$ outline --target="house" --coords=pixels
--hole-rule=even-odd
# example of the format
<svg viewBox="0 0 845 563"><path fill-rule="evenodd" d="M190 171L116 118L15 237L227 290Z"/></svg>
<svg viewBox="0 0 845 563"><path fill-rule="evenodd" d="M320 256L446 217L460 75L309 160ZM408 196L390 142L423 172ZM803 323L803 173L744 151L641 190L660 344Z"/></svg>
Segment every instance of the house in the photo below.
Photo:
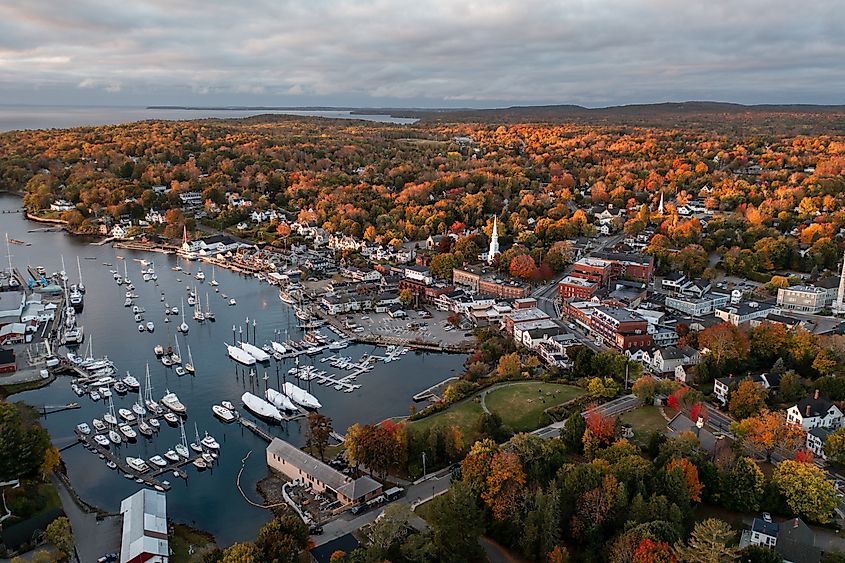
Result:
<svg viewBox="0 0 845 563"><path fill-rule="evenodd" d="M779 527L777 523L772 522L770 518L755 518L753 520L751 530L751 544L765 547L772 548L776 545L779 531Z"/></svg>
<svg viewBox="0 0 845 563"><path fill-rule="evenodd" d="M62 199L58 199L49 206L52 211L63 212L72 210L76 208L73 204L66 200Z"/></svg>
<svg viewBox="0 0 845 563"><path fill-rule="evenodd" d="M407 317L407 313L403 310L401 304L394 304L389 307L387 311L388 315L392 318L396 319L397 318L402 318Z"/></svg>
<svg viewBox="0 0 845 563"><path fill-rule="evenodd" d="M817 563L821 561L822 550L815 545L815 533L799 518L792 518L779 523L773 522L770 516L764 514L764 518L753 518L751 530L744 530L738 548L743 549L750 545L754 545L771 549L786 563Z"/></svg>
<svg viewBox="0 0 845 563"><path fill-rule="evenodd" d="M822 459L826 459L826 455L824 449L825 441L828 435L832 434L832 430L829 428L819 426L811 428L807 433L806 440L806 448L813 453L814 456Z"/></svg>
<svg viewBox="0 0 845 563"><path fill-rule="evenodd" d="M151 489L143 489L121 501L120 513L122 520L120 563L167 563L170 559L170 551L168 543L168 530L165 494Z"/></svg>
<svg viewBox="0 0 845 563"><path fill-rule="evenodd" d="M160 211L156 210L150 210L145 216L145 220L150 224L163 224L165 221L165 217Z"/></svg>
<svg viewBox="0 0 845 563"><path fill-rule="evenodd" d="M802 399L795 405L789 408L787 412L787 422L794 424L800 424L804 429L808 431L813 428L818 427L837 429L843 425L843 413L830 399L821 396L818 388L813 395Z"/></svg>
<svg viewBox="0 0 845 563"><path fill-rule="evenodd" d="M748 379L768 389L776 386L780 379L773 374L755 374L736 377L732 375L716 379L714 382L714 397L724 405L727 405L729 397L730 391L740 384L743 381Z"/></svg>
<svg viewBox="0 0 845 563"><path fill-rule="evenodd" d="M652 354L651 361L651 366L654 371L659 374L674 373L677 367L681 366L685 367L698 364L702 360L699 351L687 346L678 347L674 346L669 346L657 350Z"/></svg>
<svg viewBox="0 0 845 563"><path fill-rule="evenodd" d="M777 306L766 303L752 302L731 303L730 305L717 308L714 312L716 317L737 326L757 319L763 319L771 313L778 313Z"/></svg>
<svg viewBox="0 0 845 563"><path fill-rule="evenodd" d="M125 238L127 234L127 229L122 226L118 224L113 227L112 228L109 234L112 238L121 239Z"/></svg>
<svg viewBox="0 0 845 563"><path fill-rule="evenodd" d="M0 373L12 373L16 371L16 356L14 350L10 349L0 349Z"/></svg>

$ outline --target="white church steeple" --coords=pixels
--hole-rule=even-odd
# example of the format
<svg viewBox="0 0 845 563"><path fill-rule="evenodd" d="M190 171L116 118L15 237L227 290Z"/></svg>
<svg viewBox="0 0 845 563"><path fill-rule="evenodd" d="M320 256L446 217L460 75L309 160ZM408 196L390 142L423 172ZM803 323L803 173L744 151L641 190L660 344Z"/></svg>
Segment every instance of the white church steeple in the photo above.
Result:
<svg viewBox="0 0 845 563"><path fill-rule="evenodd" d="M658 214L662 216L664 213L664 194L662 190L661 189L660 200L658 210Z"/></svg>
<svg viewBox="0 0 845 563"><path fill-rule="evenodd" d="M487 256L487 263L492 264L496 255L500 254L499 249L498 235L497 224L497 218L498 217L494 216L494 223L491 236L491 240L490 245Z"/></svg>

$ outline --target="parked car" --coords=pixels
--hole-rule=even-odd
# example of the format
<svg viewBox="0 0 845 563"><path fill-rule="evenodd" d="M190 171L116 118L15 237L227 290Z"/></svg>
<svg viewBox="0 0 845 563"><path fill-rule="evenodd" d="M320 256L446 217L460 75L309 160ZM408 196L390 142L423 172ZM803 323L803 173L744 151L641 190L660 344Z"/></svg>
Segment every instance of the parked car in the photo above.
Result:
<svg viewBox="0 0 845 563"><path fill-rule="evenodd" d="M312 525L309 529L309 533L312 535L321 535L323 532L323 527L319 525Z"/></svg>
<svg viewBox="0 0 845 563"><path fill-rule="evenodd" d="M116 563L119 559L119 555L115 553L111 553L103 556L98 559L96 563Z"/></svg>

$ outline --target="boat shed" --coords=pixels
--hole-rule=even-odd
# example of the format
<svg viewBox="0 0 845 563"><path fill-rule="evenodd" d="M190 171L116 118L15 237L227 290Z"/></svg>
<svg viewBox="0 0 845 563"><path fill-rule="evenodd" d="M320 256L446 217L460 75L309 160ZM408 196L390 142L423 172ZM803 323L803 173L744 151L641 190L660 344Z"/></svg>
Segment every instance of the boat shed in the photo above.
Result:
<svg viewBox="0 0 845 563"><path fill-rule="evenodd" d="M299 480L322 494L328 489L335 494L338 501L345 505L363 503L381 494L383 488L381 484L369 477L365 476L353 479L279 438L274 438L266 451L268 467L281 473L292 480Z"/></svg>
<svg viewBox="0 0 845 563"><path fill-rule="evenodd" d="M143 489L121 501L122 531L120 557L120 563L168 563L170 559L166 509L166 494L149 489Z"/></svg>

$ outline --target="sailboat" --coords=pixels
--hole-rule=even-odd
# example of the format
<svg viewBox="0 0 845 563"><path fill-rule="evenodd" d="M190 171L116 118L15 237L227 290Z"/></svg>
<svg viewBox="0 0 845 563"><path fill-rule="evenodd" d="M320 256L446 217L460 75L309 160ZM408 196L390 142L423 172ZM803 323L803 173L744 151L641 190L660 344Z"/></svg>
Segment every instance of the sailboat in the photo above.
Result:
<svg viewBox="0 0 845 563"><path fill-rule="evenodd" d="M203 322L205 319L205 315L202 310L201 300L196 298L194 305L194 309L193 318L198 322Z"/></svg>
<svg viewBox="0 0 845 563"><path fill-rule="evenodd" d="M174 447L177 454L182 457L186 459L190 457L190 452L187 445L187 440L185 435L184 426L184 422L180 419L181 442Z"/></svg>
<svg viewBox="0 0 845 563"><path fill-rule="evenodd" d="M8 233L6 233L6 244L8 261L9 279L9 285L10 289L16 289L20 284L14 273L14 269L12 264Z"/></svg>
<svg viewBox="0 0 845 563"><path fill-rule="evenodd" d="M155 414L160 412L161 408L157 402L153 399L151 382L150 377L149 365L147 362L146 367L145 392L145 406L150 412Z"/></svg>
<svg viewBox="0 0 845 563"><path fill-rule="evenodd" d="M215 322L215 317L213 312L211 311L210 306L209 296L207 292L206 295L206 304L205 319L212 322Z"/></svg>
<svg viewBox="0 0 845 563"><path fill-rule="evenodd" d="M195 423L195 441L190 444L191 449L201 454L203 450L202 445L196 422Z"/></svg>
<svg viewBox="0 0 845 563"><path fill-rule="evenodd" d="M141 391L141 387L139 385L138 390L138 395L137 400L131 407L133 412L142 417L146 412L144 405Z"/></svg>
<svg viewBox="0 0 845 563"><path fill-rule="evenodd" d="M181 356L181 352L178 341L178 335L174 335L175 342L176 346L176 350L170 354L170 359L174 365L182 363Z"/></svg>
<svg viewBox="0 0 845 563"><path fill-rule="evenodd" d="M216 266L212 265L212 278L210 282L209 281L210 285L215 287L219 285L215 277L215 267Z"/></svg>
<svg viewBox="0 0 845 563"><path fill-rule="evenodd" d="M188 362L184 364L184 370L189 373L193 375L195 372L191 350L189 343L186 343L188 351Z"/></svg>
<svg viewBox="0 0 845 563"><path fill-rule="evenodd" d="M103 420L107 423L113 426L117 424L117 419L115 415L115 411L113 401L110 395L108 403L108 412L103 416Z"/></svg>
<svg viewBox="0 0 845 563"><path fill-rule="evenodd" d="M78 255L77 256L77 260L78 272L79 282L77 286L78 290L82 293L84 294L86 291L83 281L80 263Z"/></svg>
<svg viewBox="0 0 845 563"><path fill-rule="evenodd" d="M184 299L182 299L181 313L182 317L182 321L178 328L178 331L185 333L189 332L189 326L186 324L184 316Z"/></svg>

